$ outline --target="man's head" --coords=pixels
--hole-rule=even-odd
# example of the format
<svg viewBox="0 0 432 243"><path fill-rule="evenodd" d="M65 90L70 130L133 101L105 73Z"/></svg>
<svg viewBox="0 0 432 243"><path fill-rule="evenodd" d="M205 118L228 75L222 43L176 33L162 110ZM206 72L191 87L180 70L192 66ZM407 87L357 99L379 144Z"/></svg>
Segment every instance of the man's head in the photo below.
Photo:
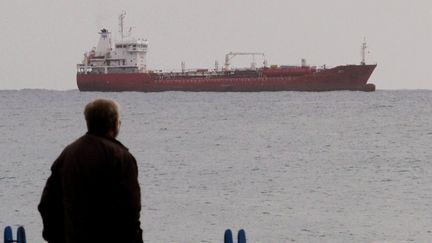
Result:
<svg viewBox="0 0 432 243"><path fill-rule="evenodd" d="M119 131L120 122L119 117L119 109L117 103L111 100L103 99L96 99L86 105L84 112L85 119L87 124L88 132L95 134L104 136L108 136L114 138L118 135Z"/></svg>

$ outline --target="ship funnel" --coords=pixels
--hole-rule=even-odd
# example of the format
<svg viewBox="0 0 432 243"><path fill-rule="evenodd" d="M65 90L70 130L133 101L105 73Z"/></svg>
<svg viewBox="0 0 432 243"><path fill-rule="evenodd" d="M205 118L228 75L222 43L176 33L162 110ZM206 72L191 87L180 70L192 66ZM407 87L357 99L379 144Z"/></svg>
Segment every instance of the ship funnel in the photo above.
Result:
<svg viewBox="0 0 432 243"><path fill-rule="evenodd" d="M98 56L106 56L111 50L111 34L108 30L104 28L98 33L100 34L100 38L98 44L96 48L95 55Z"/></svg>

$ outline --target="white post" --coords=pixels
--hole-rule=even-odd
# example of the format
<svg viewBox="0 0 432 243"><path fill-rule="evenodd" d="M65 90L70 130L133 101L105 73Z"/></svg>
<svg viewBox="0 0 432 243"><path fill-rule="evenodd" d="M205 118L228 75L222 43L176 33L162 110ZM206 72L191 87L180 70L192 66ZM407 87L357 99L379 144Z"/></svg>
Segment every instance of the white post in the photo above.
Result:
<svg viewBox="0 0 432 243"><path fill-rule="evenodd" d="M186 68L186 66L184 61L182 61L181 64L181 72L184 73Z"/></svg>
<svg viewBox="0 0 432 243"><path fill-rule="evenodd" d="M362 59L361 64L364 65L367 63L365 61L366 57L366 51L367 47L366 38L364 38L364 42L362 44Z"/></svg>
<svg viewBox="0 0 432 243"><path fill-rule="evenodd" d="M126 13L124 10L120 15L119 18L119 25L120 31L119 29L121 39L123 42L124 36L124 20Z"/></svg>
<svg viewBox="0 0 432 243"><path fill-rule="evenodd" d="M87 74L88 62L88 58L87 54L84 54L84 58L85 56L84 61L84 73Z"/></svg>

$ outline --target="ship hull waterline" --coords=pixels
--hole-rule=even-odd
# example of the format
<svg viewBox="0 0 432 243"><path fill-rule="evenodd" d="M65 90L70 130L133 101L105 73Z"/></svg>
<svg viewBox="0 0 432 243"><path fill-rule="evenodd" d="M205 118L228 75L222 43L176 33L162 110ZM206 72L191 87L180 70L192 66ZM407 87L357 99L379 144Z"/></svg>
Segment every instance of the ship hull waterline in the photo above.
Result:
<svg viewBox="0 0 432 243"><path fill-rule="evenodd" d="M109 73L107 74L87 73L77 73L77 84L80 91L119 92L131 91L146 92L179 91L204 92L250 92L273 91L335 91L340 90L363 91L375 91L375 85L366 83L377 65L347 65L323 70L300 76L283 76L269 77L264 75L260 77L217 76L185 77L176 76L172 77L163 77L149 73Z"/></svg>

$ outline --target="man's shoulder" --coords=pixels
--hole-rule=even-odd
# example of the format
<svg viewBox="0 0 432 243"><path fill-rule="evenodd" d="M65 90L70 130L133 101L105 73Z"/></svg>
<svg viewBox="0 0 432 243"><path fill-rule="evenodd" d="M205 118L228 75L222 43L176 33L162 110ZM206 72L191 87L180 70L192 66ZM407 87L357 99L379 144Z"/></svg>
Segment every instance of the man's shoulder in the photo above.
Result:
<svg viewBox="0 0 432 243"><path fill-rule="evenodd" d="M118 165L129 167L130 166L136 166L136 160L126 147L116 140L89 134L85 134L64 148L64 149L58 158L54 162L51 168L52 171L58 170L62 170L80 167L80 166L85 165L83 168L93 167L95 168L99 165L105 164L103 166L112 165L118 169Z"/></svg>
<svg viewBox="0 0 432 243"><path fill-rule="evenodd" d="M90 134L85 134L77 139L69 145L65 147L59 158L60 161L74 161L74 163L78 161L88 161L91 157L93 162L100 161L116 161L131 162L136 161L134 157L125 146L116 140L110 139L108 138Z"/></svg>
<svg viewBox="0 0 432 243"><path fill-rule="evenodd" d="M70 152L74 151L75 152L78 150L88 150L86 149L95 150L111 150L125 153L129 154L129 151L127 147L122 144L122 143L115 139L111 139L106 137L90 134L87 133L78 138L70 144L69 145L65 147L64 152Z"/></svg>

